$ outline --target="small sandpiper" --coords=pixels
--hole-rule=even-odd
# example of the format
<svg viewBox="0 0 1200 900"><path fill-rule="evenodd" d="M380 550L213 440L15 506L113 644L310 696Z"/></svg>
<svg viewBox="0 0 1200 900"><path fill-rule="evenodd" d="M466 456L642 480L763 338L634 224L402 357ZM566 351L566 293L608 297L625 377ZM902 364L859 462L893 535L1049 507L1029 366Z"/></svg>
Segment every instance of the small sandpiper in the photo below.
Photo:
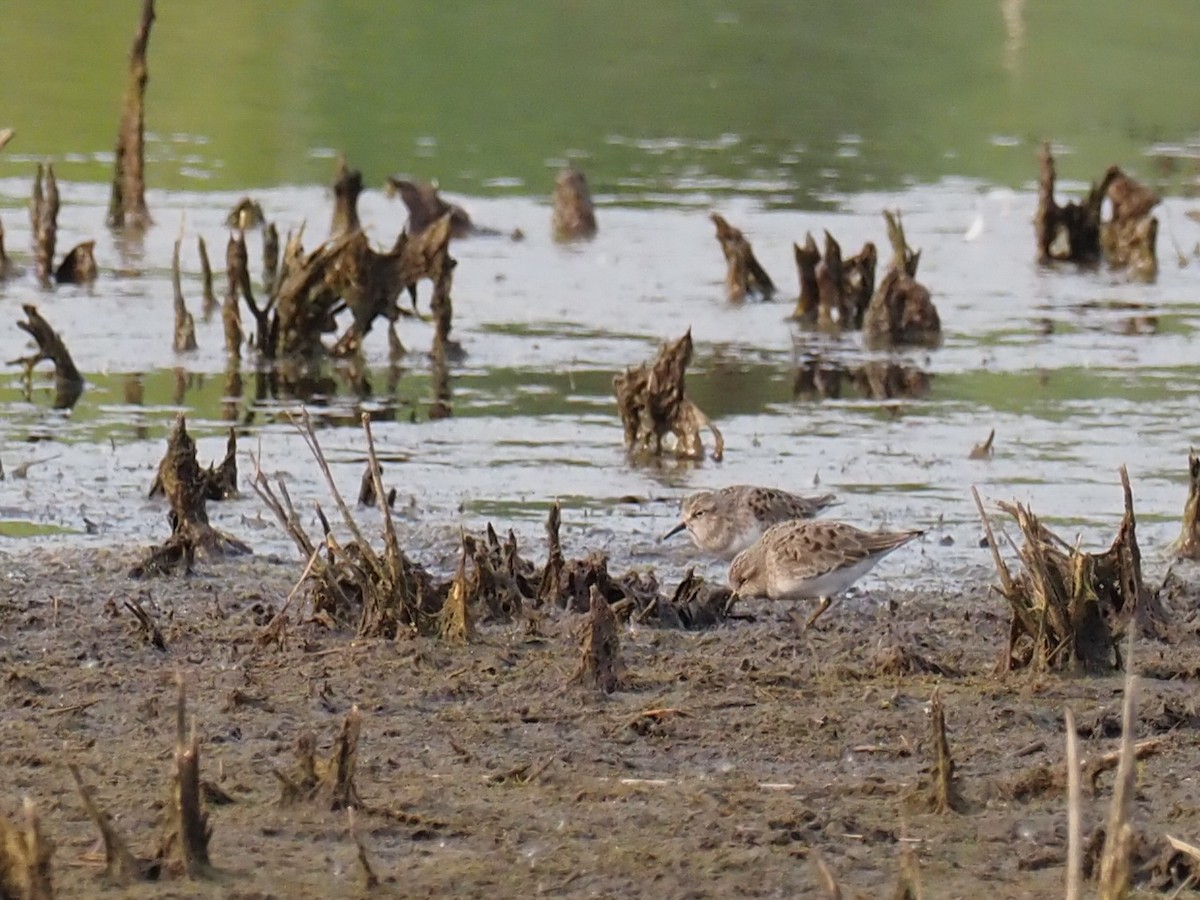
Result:
<svg viewBox="0 0 1200 900"><path fill-rule="evenodd" d="M893 532L867 532L843 522L815 521L789 521L769 528L755 544L742 552L733 560L729 572L729 586L739 598L763 597L774 600L820 599L820 606L805 624L810 628L830 605L834 596L846 590L877 564L883 557L924 533L920 530Z"/></svg>
<svg viewBox="0 0 1200 900"><path fill-rule="evenodd" d="M835 495L829 494L813 497L802 497L782 490L746 485L733 485L714 491L704 491L688 495L682 503L681 521L664 536L664 540L685 529L699 548L726 559L731 559L757 542L772 525L798 519L812 519L835 502Z"/></svg>

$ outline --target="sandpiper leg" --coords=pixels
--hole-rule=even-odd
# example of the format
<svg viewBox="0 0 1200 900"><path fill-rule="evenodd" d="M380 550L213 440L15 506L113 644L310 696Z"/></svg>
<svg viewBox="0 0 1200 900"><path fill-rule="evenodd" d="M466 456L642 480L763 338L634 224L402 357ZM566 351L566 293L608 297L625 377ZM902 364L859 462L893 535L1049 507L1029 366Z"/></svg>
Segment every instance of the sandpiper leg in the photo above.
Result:
<svg viewBox="0 0 1200 900"><path fill-rule="evenodd" d="M820 597L820 604L817 609L808 620L805 627L810 629L820 616L828 609L832 602L832 597Z"/></svg>

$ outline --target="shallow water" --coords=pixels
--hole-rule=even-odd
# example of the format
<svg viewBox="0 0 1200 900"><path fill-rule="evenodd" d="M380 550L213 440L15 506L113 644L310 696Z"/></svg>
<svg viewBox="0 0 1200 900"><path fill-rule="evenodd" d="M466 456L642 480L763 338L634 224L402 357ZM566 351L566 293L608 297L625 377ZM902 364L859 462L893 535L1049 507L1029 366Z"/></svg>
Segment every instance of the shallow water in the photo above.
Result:
<svg viewBox="0 0 1200 900"><path fill-rule="evenodd" d="M952 579L990 565L969 493L972 484L987 498L1023 500L1087 542L1108 541L1122 509L1117 467L1128 463L1142 527L1142 544L1150 560L1175 536L1194 429L1199 224L1186 217L1195 153L1182 102L1157 93L1137 109L1152 125L1106 131L1064 116L1060 194L1115 160L1171 193L1159 214L1161 273L1156 284L1130 284L1122 274L1041 270L1033 263L1035 140L1065 89L1034 103L1030 72L1068 24L1034 19L1016 51L998 13L977 40L1015 93L964 107L953 140L937 128L923 157L913 149L911 127L888 128L889 115L838 117L826 110L803 121L779 124L769 110L783 108L791 89L753 78L753 62L710 64L734 77L759 112L734 114L722 101L692 117L655 126L655 99L617 112L585 92L570 124L552 132L529 124L526 142L510 148L522 123L466 113L453 101L464 88L456 80L446 88L445 118L405 129L415 143L390 155L360 137L363 126L347 129L351 164L364 166L369 185L403 157L414 172L443 174L446 193L469 209L476 221L526 238L474 238L456 243L455 334L468 355L453 367L451 420L430 421L429 324L404 320L400 336L411 351L400 369L388 371L384 334L368 337L372 393L366 398L340 392L313 407L323 425L320 436L343 492L354 496L366 457L357 414L376 417L386 481L400 490L399 521L417 557L444 566L453 554L458 526L510 526L540 545L545 508L560 498L569 553L601 544L617 561L676 570L692 557L687 542L659 545L687 490L743 482L837 491L840 517L871 526L924 527L930 532L918 551L899 554L878 571L884 581L916 575ZM273 152L279 170L266 173L252 149L230 138L229 112L182 124L187 105L168 106L155 91L178 92L179 38L161 10L151 57L151 189L148 201L157 224L140 243L119 242L104 227L107 159L91 123L62 139L15 119L19 139L0 155L0 214L10 252L26 262L33 159L54 154L61 163L59 250L94 237L102 274L93 289L62 287L44 293L30 275L0 285L0 354L5 361L27 353L25 335L13 326L21 304L33 303L67 341L88 388L70 413L55 412L45 377L27 400L15 367L0 379L0 548L147 542L166 533L163 504L145 498L175 412L185 410L203 461L219 459L225 427L239 423L244 486L249 450L287 480L294 498L331 507L316 468L288 418L299 403L256 398L253 363L243 361L241 396L231 396L219 319L198 324L199 351L171 352L170 250L182 221L187 299L199 313L197 235L206 237L214 265L221 266L226 212L247 191L284 232L306 222L309 248L327 231L331 197L318 183L348 109L383 128L374 88L354 88L360 64L325 48L326 67L351 84L346 104L308 121L316 91L299 91L296 118L314 131ZM797 288L790 244L828 228L849 255L868 239L886 245L881 209L902 208L911 245L922 249L921 277L934 294L947 336L938 350L899 354L933 378L930 392L918 401L796 397L795 368L806 353L833 363L868 358L856 335L831 339L800 334L783 322ZM622 448L610 378L690 327L697 343L689 389L728 441L725 462L631 465ZM576 154L593 177L601 234L590 244L564 247L551 242L546 186L555 160ZM783 294L779 303L730 305L722 297L723 262L707 214L717 208L748 235ZM215 522L265 552L293 552L250 492L211 511ZM787 49L769 41L772 3L727 21L708 6L699 41L710 28L738 46L766 42L771 56ZM381 245L403 226L403 207L370 189L359 203L368 233ZM874 84L884 84L878 65L857 49L840 62ZM485 153L471 163L457 134L475 121ZM971 88L951 81L937 87L939 102L966 104ZM995 457L975 462L968 450L996 428ZM1151 85L1193 62L1125 74ZM85 89L47 78L50 104ZM1126 333L1131 316L1155 316L1154 333ZM644 71L678 88L697 73ZM527 91L546 91L552 72L529 78ZM1131 32L1141 41L1165 26L1158 19ZM257 236L250 238L252 270L258 272Z"/></svg>

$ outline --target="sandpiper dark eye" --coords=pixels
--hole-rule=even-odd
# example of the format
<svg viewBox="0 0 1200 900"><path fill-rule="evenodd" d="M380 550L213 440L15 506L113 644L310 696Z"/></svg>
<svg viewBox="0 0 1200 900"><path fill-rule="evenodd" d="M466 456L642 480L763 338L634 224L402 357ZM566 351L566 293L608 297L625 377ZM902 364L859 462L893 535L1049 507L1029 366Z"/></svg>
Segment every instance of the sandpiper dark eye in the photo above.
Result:
<svg viewBox="0 0 1200 900"><path fill-rule="evenodd" d="M693 513L693 518L699 518L705 515L705 510L699 510Z"/></svg>

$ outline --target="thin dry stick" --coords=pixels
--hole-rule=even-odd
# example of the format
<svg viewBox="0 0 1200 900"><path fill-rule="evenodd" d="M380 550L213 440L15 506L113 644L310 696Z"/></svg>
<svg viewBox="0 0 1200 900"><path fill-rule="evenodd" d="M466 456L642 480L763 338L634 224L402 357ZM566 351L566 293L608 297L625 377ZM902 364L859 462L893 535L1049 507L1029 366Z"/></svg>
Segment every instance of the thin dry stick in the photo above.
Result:
<svg viewBox="0 0 1200 900"><path fill-rule="evenodd" d="M369 464L376 497L384 522L385 540L388 557L396 567L398 573L402 572L399 562L401 556L393 520L388 507L386 494L383 487L381 475L381 467L378 460L373 439L369 413L363 412L360 417L367 441Z"/></svg>
<svg viewBox="0 0 1200 900"><path fill-rule="evenodd" d="M1071 708L1065 708L1067 772L1068 798L1068 837L1066 900L1082 900L1083 895L1082 878L1082 810L1078 739L1074 716Z"/></svg>
<svg viewBox="0 0 1200 900"><path fill-rule="evenodd" d="M120 885L126 885L140 877L140 868L123 840L112 826L110 818L96 803L88 786L84 783L78 766L73 763L67 763L86 811L101 833L105 849L106 862L105 875Z"/></svg>
<svg viewBox="0 0 1200 900"><path fill-rule="evenodd" d="M1011 575L1000 554L990 520L986 513L979 494L973 485L970 490L984 526L994 563L1002 583L1005 594L1009 595L1013 592L1014 585Z"/></svg>
<svg viewBox="0 0 1200 900"><path fill-rule="evenodd" d="M378 557L372 549L369 542L358 526L351 513L334 480L327 461L318 443L308 410L304 408L299 424L294 416L291 417L293 423L298 429L316 460L347 527L353 535L365 559L381 582L387 582L387 573Z"/></svg>
<svg viewBox="0 0 1200 900"><path fill-rule="evenodd" d="M1135 725L1137 680L1132 662L1134 629L1130 627L1126 653L1126 674L1122 712L1122 736L1119 763L1105 831L1105 842L1101 860L1098 896L1103 900L1121 900L1127 893L1130 873L1129 866L1133 833L1129 822L1136 779L1135 756L1133 733Z"/></svg>
<svg viewBox="0 0 1200 900"><path fill-rule="evenodd" d="M818 852L814 851L813 858L827 896L831 900L842 900L842 893L836 879L822 857Z"/></svg>
<svg viewBox="0 0 1200 900"><path fill-rule="evenodd" d="M269 634L286 614L293 600L309 576L325 544L323 543L314 548L301 575L285 600L285 602L269 623L264 627L263 632Z"/></svg>

